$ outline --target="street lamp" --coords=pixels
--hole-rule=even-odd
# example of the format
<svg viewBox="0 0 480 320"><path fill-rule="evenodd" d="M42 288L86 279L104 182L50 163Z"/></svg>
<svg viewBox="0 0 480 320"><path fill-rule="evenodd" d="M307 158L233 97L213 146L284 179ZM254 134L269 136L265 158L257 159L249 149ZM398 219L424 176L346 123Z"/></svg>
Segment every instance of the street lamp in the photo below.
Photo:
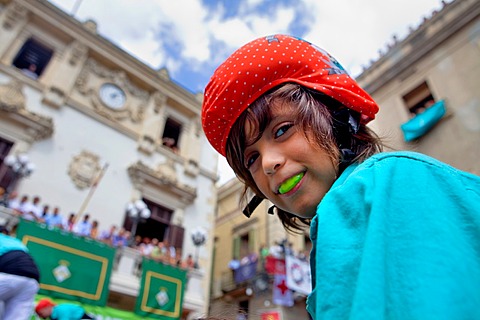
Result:
<svg viewBox="0 0 480 320"><path fill-rule="evenodd" d="M12 170L13 174L12 179L8 185L5 192L3 200L4 203L7 204L9 195L14 189L18 181L22 178L27 177L31 175L35 169L35 165L31 162L26 154L21 154L17 155L8 155L4 160L4 164Z"/></svg>
<svg viewBox="0 0 480 320"><path fill-rule="evenodd" d="M139 222L146 219L150 218L151 212L150 210L147 206L144 201L140 200L136 200L136 201L128 203L126 209L128 215L132 220L133 224L132 225L131 233L132 237L131 241L133 243L136 232L137 227Z"/></svg>
<svg viewBox="0 0 480 320"><path fill-rule="evenodd" d="M196 248L196 252L194 265L195 269L199 267L198 261L199 257L199 252L200 246L201 246L205 243L207 238L207 234L205 230L200 227L196 227L192 232L192 240Z"/></svg>

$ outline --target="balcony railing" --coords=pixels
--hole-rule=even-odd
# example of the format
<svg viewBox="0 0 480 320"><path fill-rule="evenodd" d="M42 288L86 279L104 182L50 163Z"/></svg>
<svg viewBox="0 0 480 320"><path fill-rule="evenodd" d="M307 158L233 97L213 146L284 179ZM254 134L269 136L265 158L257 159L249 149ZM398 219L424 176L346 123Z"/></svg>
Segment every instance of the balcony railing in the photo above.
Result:
<svg viewBox="0 0 480 320"><path fill-rule="evenodd" d="M141 276L142 272L141 267L142 256L140 252L133 248L125 247L116 250L115 257L109 284L109 290L134 297L139 295ZM200 269L193 269L188 271L186 289L184 299L184 308L188 309L192 311L196 310L202 312L204 307L208 303L203 284L204 276L204 271ZM0 206L0 226L4 226L10 230L19 222L19 218L15 215L11 209Z"/></svg>

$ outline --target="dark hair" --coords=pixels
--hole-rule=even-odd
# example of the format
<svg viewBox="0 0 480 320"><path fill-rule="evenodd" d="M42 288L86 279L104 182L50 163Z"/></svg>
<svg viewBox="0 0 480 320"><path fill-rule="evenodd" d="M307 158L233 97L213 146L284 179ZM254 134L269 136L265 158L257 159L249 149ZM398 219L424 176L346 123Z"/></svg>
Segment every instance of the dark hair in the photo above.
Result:
<svg viewBox="0 0 480 320"><path fill-rule="evenodd" d="M359 123L360 114L345 107L336 100L321 93L294 83L287 83L273 89L260 97L245 111L240 116L232 127L226 147L226 158L238 178L245 186L241 202L247 202L246 197L250 190L257 196L264 199L266 198L258 188L245 164L244 151L246 147L246 141L256 141L260 139L264 131L272 119L271 105L293 104L299 106L295 116L295 125L299 126L308 141L315 147L324 150L331 157L332 163L337 164L340 172L349 164L353 162L361 162L370 156L382 150L382 145L379 137L365 125ZM294 233L301 230L310 223L310 219L302 218L277 208L276 212L286 230ZM353 133L348 123L340 115L347 114L359 121ZM244 126L248 121L256 130L253 137L247 136ZM349 150L349 157L345 157L345 152L341 150Z"/></svg>

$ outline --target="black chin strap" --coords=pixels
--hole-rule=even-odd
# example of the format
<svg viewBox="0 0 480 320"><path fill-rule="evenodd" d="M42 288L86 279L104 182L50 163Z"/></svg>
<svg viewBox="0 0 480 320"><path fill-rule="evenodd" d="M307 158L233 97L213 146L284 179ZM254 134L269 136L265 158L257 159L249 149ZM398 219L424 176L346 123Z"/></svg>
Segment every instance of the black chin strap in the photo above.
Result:
<svg viewBox="0 0 480 320"><path fill-rule="evenodd" d="M342 108L337 110L332 113L333 118L334 134L341 156L339 163L339 173L343 172L345 168L349 166L356 156L356 154L352 151L351 146L351 136L357 133L360 127L360 120L361 116L360 113L351 110L347 108Z"/></svg>
<svg viewBox="0 0 480 320"><path fill-rule="evenodd" d="M254 211L263 200L263 199L255 195L249 202L246 207L242 211L244 215L248 218L252 215Z"/></svg>

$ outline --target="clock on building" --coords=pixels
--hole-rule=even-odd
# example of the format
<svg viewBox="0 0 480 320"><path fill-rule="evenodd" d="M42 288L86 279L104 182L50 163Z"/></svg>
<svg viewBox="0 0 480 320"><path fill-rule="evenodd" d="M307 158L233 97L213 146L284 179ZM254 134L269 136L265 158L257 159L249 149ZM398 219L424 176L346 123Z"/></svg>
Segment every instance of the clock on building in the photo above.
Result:
<svg viewBox="0 0 480 320"><path fill-rule="evenodd" d="M114 84L110 83L105 83L100 87L99 94L101 101L108 107L112 109L121 109L125 105L126 99L126 95L124 91L118 86Z"/></svg>

